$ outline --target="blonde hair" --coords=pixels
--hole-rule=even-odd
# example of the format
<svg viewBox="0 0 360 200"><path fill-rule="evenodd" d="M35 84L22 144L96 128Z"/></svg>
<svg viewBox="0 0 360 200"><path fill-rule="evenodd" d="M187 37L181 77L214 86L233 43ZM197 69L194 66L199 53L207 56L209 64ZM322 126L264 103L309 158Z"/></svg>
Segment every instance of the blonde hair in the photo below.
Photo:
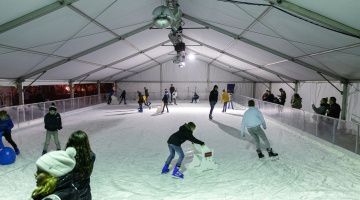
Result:
<svg viewBox="0 0 360 200"><path fill-rule="evenodd" d="M51 175L46 172L38 172L37 175L41 174L45 175L44 176L43 180L40 181L39 185L32 193L32 198L34 198L34 199L39 197L42 198L47 196L53 193L56 187L58 179L55 177Z"/></svg>

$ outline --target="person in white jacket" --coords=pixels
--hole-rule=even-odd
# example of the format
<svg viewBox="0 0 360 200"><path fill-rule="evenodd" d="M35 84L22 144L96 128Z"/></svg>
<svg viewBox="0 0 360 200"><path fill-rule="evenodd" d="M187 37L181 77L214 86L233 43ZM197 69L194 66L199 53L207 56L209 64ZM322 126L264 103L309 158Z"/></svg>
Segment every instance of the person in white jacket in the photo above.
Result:
<svg viewBox="0 0 360 200"><path fill-rule="evenodd" d="M264 156L261 151L260 144L260 139L258 138L261 138L265 144L266 149L268 152L269 157L278 156L278 154L273 152L269 142L264 132L261 127L262 124L263 129L266 129L266 123L262 114L255 106L255 104L254 100L249 100L248 103L249 109L244 113L243 117L240 131L244 138L245 134L245 128L247 129L249 133L254 139L256 143L256 149L259 158L263 158Z"/></svg>

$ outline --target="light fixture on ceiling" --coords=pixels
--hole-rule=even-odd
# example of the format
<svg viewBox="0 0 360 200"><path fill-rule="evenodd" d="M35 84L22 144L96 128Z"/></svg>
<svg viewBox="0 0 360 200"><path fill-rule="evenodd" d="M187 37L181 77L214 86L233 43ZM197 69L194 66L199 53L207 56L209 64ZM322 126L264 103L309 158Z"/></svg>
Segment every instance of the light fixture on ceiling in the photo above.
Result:
<svg viewBox="0 0 360 200"><path fill-rule="evenodd" d="M192 61L193 60L195 60L195 55L193 53L189 53L187 57L188 59Z"/></svg>
<svg viewBox="0 0 360 200"><path fill-rule="evenodd" d="M169 7L163 5L154 9L152 14L153 14L154 17L153 22L154 26L158 28L166 28L170 26L174 17L172 12L169 8Z"/></svg>

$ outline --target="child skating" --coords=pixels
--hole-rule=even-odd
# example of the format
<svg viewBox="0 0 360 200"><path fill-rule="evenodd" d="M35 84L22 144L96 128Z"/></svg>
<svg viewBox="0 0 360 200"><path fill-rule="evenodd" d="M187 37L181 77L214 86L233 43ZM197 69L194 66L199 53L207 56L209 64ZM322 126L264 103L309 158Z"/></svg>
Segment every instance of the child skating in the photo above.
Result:
<svg viewBox="0 0 360 200"><path fill-rule="evenodd" d="M196 126L193 122L188 122L190 123L185 123L184 125L180 126L179 130L170 136L167 142L170 153L162 169L162 174L166 174L170 171L169 166L171 162L174 157L176 152L179 156L178 160L173 170L172 175L179 178L184 178L184 176L180 170L180 167L182 162L184 158L184 154L180 144L184 143L187 139L193 143L204 145L205 143L197 139L193 136L193 131L195 130Z"/></svg>
<svg viewBox="0 0 360 200"><path fill-rule="evenodd" d="M49 113L46 114L44 118L44 122L46 131L46 138L42 154L44 154L43 155L47 153L48 147L51 137L53 137L56 145L57 150L60 150L61 148L60 143L58 137L58 130L61 130L62 128L61 116L60 115L57 111L56 107L53 104L49 109Z"/></svg>

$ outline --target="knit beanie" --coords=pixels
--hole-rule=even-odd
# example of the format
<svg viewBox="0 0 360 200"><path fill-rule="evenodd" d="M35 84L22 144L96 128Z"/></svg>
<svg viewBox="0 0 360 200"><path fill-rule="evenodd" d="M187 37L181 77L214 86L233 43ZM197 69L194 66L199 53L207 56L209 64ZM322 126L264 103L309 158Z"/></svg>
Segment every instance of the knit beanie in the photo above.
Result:
<svg viewBox="0 0 360 200"><path fill-rule="evenodd" d="M36 166L40 169L48 173L53 176L58 177L60 177L67 174L72 171L75 166L76 162L75 156L76 152L75 148L71 147L69 147L64 151L65 150L54 151L47 153L40 157L36 162Z"/></svg>

